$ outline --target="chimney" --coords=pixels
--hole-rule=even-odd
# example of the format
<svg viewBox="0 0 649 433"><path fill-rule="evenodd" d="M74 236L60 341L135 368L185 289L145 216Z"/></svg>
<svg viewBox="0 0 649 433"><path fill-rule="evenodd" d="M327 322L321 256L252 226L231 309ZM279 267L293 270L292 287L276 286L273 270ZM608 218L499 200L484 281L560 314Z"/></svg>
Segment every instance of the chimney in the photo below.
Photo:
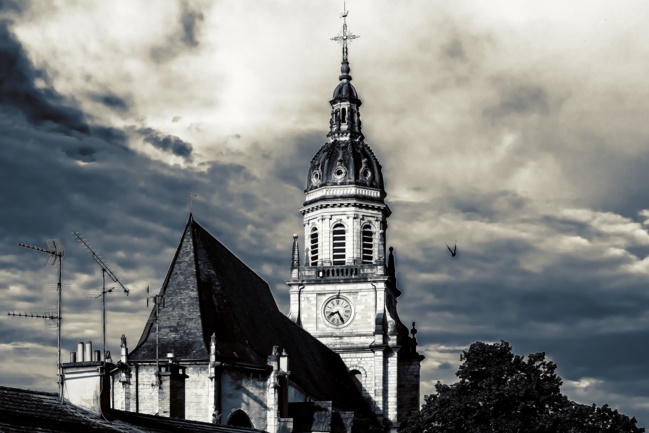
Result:
<svg viewBox="0 0 649 433"><path fill-rule="evenodd" d="M92 355L92 341L87 341L85 344L85 349L83 359L84 362L88 362L93 360Z"/></svg>
<svg viewBox="0 0 649 433"><path fill-rule="evenodd" d="M110 398L110 382L105 370L114 366L101 362L101 354L99 350L93 352L91 341L77 343L77 352L70 352L70 363L61 363L64 385L64 398L72 404L100 414L109 408Z"/></svg>
<svg viewBox="0 0 649 433"><path fill-rule="evenodd" d="M77 361L79 362L83 362L84 360L85 345L83 342L79 342L77 346Z"/></svg>
<svg viewBox="0 0 649 433"><path fill-rule="evenodd" d="M168 353L167 356L169 362L165 364L160 364L158 373L160 381L158 393L158 399L159 415L167 417L185 419L185 380L188 376L185 373L185 367L180 366L177 362L173 353Z"/></svg>
<svg viewBox="0 0 649 433"><path fill-rule="evenodd" d="M120 350L121 348L120 357L120 361L124 364L128 363L127 362L128 352L127 341L125 335L126 334L122 334L121 339L121 343Z"/></svg>

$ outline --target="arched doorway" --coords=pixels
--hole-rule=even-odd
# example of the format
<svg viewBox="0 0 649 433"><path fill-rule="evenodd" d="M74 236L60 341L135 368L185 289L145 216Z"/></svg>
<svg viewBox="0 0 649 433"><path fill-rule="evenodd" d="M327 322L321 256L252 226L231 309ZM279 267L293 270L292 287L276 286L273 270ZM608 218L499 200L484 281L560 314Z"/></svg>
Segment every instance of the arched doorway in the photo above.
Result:
<svg viewBox="0 0 649 433"><path fill-rule="evenodd" d="M239 409L233 412L228 418L227 425L233 426L248 427L252 428L253 426L249 417L244 411Z"/></svg>

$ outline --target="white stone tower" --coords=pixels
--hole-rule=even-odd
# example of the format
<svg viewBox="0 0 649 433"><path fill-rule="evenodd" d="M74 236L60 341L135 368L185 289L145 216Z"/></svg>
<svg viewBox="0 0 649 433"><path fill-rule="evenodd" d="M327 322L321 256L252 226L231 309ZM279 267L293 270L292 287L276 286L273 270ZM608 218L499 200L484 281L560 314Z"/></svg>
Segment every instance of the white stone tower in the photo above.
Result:
<svg viewBox="0 0 649 433"><path fill-rule="evenodd" d="M388 218L391 212L384 199L386 195L380 163L365 141L361 130L360 109L362 103L351 81L347 42L358 37L349 33L344 21L342 35L333 39L343 43L340 81L333 93L327 141L317 152L310 163L305 193L306 199L300 211L303 215L305 252L304 263L300 264L298 236L294 235L290 287L290 318L341 356L379 418L389 431L395 431L411 412L419 409L419 367L423 357L417 353L414 324L411 332L401 321L397 313L397 299L401 293L397 287L393 253L391 247L387 261L385 243Z"/></svg>

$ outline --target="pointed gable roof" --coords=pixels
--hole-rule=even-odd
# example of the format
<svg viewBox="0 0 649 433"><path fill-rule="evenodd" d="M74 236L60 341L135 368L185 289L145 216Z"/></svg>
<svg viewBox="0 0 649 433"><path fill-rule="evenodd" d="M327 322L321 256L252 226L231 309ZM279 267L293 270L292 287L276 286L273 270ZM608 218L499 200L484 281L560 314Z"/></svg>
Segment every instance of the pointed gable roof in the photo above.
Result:
<svg viewBox="0 0 649 433"><path fill-rule="evenodd" d="M201 317L201 305L198 290L194 242L192 232L193 218L191 214L160 292L158 321L159 333L159 357L164 359L166 353L172 352L181 359L209 359L209 352L203 342L203 331L200 320L194 320ZM156 356L156 307L155 302L151 313L137 347L132 351L130 358L136 360L154 360Z"/></svg>
<svg viewBox="0 0 649 433"><path fill-rule="evenodd" d="M275 345L287 352L292 381L314 398L325 401L333 400L334 406L342 410L353 410L371 419L376 420L350 376L346 366L339 356L280 312L267 283L255 273L193 219L191 214L160 293L165 298L159 307L159 352L161 359L170 351L180 360L208 360L211 335L216 335L217 360L224 363L268 369L267 360ZM137 346L130 354L129 361L155 360L155 305Z"/></svg>

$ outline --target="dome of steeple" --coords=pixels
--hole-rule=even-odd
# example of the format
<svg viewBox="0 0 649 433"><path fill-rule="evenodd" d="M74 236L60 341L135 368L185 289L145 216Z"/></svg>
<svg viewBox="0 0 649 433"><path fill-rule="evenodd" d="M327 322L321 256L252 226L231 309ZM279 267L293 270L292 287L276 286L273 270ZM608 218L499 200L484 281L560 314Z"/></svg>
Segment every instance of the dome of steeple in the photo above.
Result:
<svg viewBox="0 0 649 433"><path fill-rule="evenodd" d="M360 107L361 103L356 90L351 83L352 78L350 74L351 69L346 58L341 63L341 74L339 77L340 82L334 90L331 103L332 105L336 102L343 100L352 101Z"/></svg>
<svg viewBox="0 0 649 433"><path fill-rule="evenodd" d="M341 74L339 77L340 82L334 90L332 100L330 101L332 105L341 100L353 101L358 106L362 105L357 92L351 82L352 78L350 74L351 69L347 59L343 58L341 65Z"/></svg>
<svg viewBox="0 0 649 433"><path fill-rule="evenodd" d="M323 187L352 185L380 190L363 197L382 201L385 195L381 166L371 149L364 141L364 137L361 131L360 108L362 103L355 88L351 83L350 67L347 58L342 57L340 81L334 91L331 104L330 130L328 134L328 142L323 145L311 160L305 193ZM342 197L340 191L331 191L322 195L318 195L316 199L325 198L331 194ZM355 195L359 191L352 191L350 195Z"/></svg>
<svg viewBox="0 0 649 433"><path fill-rule="evenodd" d="M356 90L352 84L348 81L341 81L335 89L333 93L332 100L337 100L342 99L351 100L349 99L359 100L358 95Z"/></svg>
<svg viewBox="0 0 649 433"><path fill-rule="evenodd" d="M361 140L334 140L326 143L321 147L311 161L307 179L306 192L322 187L340 185L353 185L378 189L381 191L380 196L381 201L385 195L381 165L369 146Z"/></svg>

